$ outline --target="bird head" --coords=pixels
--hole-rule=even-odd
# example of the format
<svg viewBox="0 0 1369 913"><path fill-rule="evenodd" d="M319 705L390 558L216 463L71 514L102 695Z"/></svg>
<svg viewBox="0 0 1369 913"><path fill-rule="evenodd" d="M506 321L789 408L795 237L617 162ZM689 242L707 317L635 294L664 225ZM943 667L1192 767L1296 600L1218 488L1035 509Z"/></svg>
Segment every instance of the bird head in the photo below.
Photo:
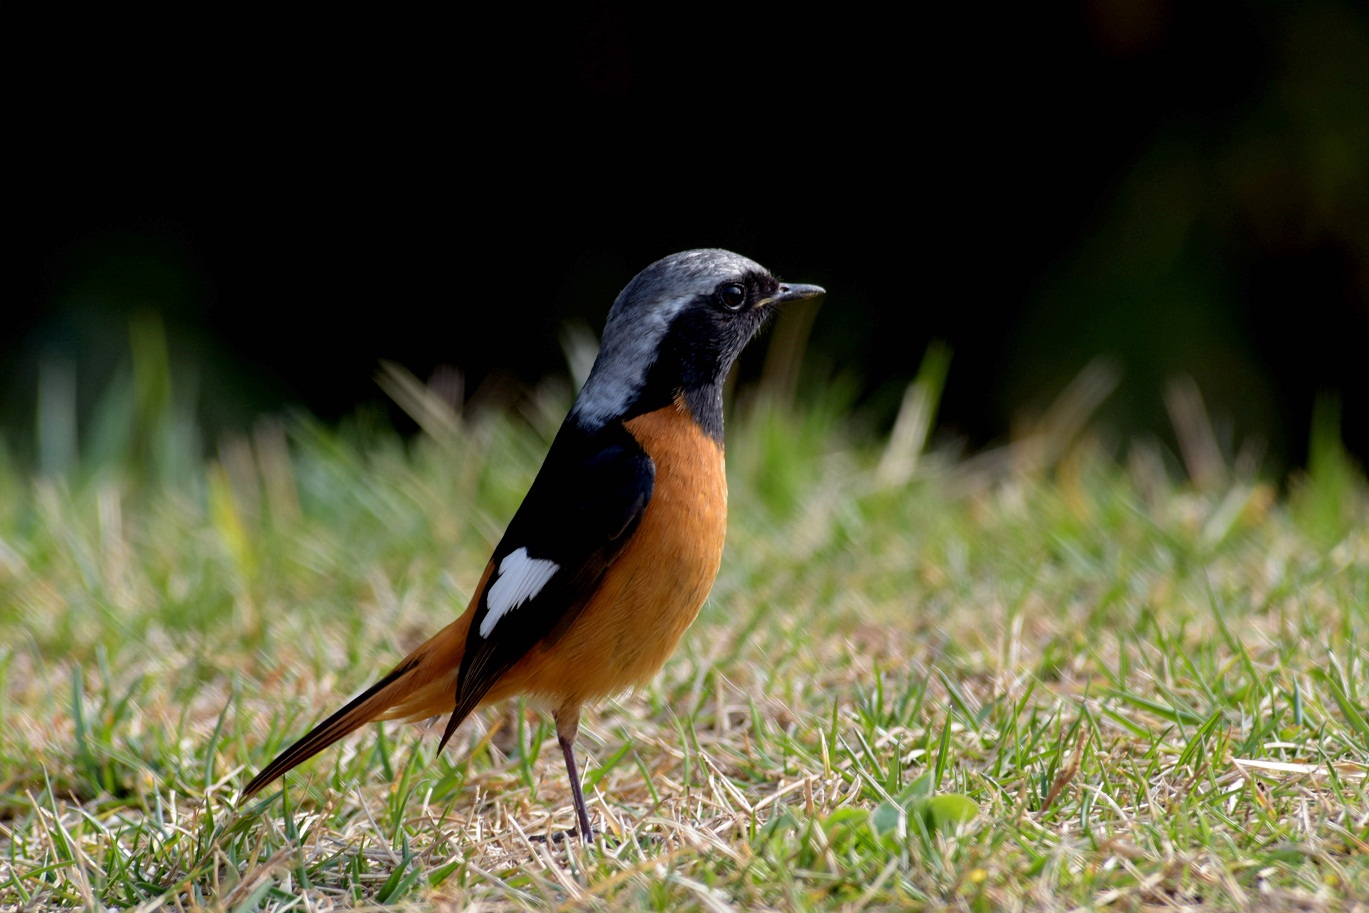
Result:
<svg viewBox="0 0 1369 913"><path fill-rule="evenodd" d="M598 357L572 411L572 419L589 428L625 414L644 397L653 402L695 392L720 395L721 385L742 349L781 303L824 295L822 287L782 282L754 261L723 249L699 249L673 254L650 265L635 276L617 297L607 319Z"/></svg>

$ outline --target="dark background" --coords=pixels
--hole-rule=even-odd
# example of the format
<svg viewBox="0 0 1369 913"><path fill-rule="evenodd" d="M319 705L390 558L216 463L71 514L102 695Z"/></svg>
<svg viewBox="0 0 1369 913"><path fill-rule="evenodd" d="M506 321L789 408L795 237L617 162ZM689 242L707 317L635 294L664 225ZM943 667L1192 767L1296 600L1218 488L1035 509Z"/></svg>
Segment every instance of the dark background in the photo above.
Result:
<svg viewBox="0 0 1369 913"><path fill-rule="evenodd" d="M40 365L62 364L75 374L82 431L99 411L103 389L130 370L129 321L160 314L173 362L189 381L207 443L294 403L332 421L385 398L373 379L379 359L394 359L425 379L441 364L461 369L468 393L495 376L531 383L565 369L558 334L569 319L598 329L615 292L644 264L680 248L723 245L756 259L786 278L828 287L804 361L809 379L855 378L861 414L886 425L931 339L954 351L939 424L976 448L1005 438L1015 417L1041 408L1096 355L1112 357L1123 377L1099 419L1118 434L1172 437L1160 390L1172 376L1194 378L1229 452L1251 439L1266 441L1265 469L1276 474L1305 460L1311 408L1320 391L1339 394L1346 444L1369 457L1369 393L1362 354L1369 339L1369 20L1359 3L1183 3L1090 0L1047 8L901 7L897 17L848 7L744 13L733 7L588 4L556 11L370 8L339 10L4 7L8 75L0 366L0 430L11 453L32 456Z"/></svg>

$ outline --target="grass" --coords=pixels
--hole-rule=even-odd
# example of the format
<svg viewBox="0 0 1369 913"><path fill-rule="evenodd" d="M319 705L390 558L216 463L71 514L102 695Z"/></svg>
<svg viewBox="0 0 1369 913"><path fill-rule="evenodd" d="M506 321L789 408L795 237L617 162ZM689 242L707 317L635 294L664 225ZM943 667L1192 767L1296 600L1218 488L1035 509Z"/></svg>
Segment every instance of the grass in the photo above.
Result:
<svg viewBox="0 0 1369 913"><path fill-rule="evenodd" d="M460 419L409 386L433 433L409 444L359 423L337 432L300 418L227 445L204 466L163 447L38 477L9 460L0 475L0 908L315 910L421 905L438 909L753 910L1343 909L1369 896L1369 711L1364 630L1369 614L1369 490L1339 449L1332 410L1323 410L1310 472L1280 491L1191 434L1176 461L1153 446L1106 447L1084 421L1111 379L1099 370L1012 447L968 460L922 450L945 360L936 354L890 439L862 438L829 396L802 410L754 405L737 411L729 429L731 528L721 576L698 622L650 688L590 710L580 731L586 793L603 838L590 847L555 837L574 822L552 728L517 704L467 723L443 757L431 756L441 725L370 727L239 809L236 792L263 762L458 611L537 468L569 396L543 390L521 414Z"/></svg>

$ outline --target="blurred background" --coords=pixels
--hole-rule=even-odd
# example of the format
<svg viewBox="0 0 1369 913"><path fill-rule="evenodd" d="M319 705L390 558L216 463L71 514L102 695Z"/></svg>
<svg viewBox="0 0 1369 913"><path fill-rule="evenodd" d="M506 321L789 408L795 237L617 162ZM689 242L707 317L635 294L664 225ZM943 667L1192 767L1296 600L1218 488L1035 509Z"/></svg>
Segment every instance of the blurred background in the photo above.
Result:
<svg viewBox="0 0 1369 913"><path fill-rule="evenodd" d="M598 3L556 9L235 9L174 6L4 8L9 94L0 347L0 437L9 456L56 469L105 435L112 399L138 397L137 365L163 358L206 448L269 415L300 407L330 422L371 409L412 430L375 381L382 360L397 362L420 379L462 377L461 398L566 375L565 328L599 330L612 297L641 266L678 249L720 245L752 257L787 279L825 285L827 301L777 327L743 364L744 377L759 374L770 342L802 351L801 383L846 389L853 411L875 430L886 429L932 341L952 352L936 433L976 449L1004 440L1100 356L1119 372L1097 421L1120 441L1142 434L1174 446L1165 384L1191 378L1227 454L1253 445L1265 473L1278 476L1304 462L1314 403L1338 401L1345 444L1363 462L1369 454L1369 18L1362 3L1085 1L1042 8L943 4L885 15L866 8L777 8L760 16L725 7Z"/></svg>

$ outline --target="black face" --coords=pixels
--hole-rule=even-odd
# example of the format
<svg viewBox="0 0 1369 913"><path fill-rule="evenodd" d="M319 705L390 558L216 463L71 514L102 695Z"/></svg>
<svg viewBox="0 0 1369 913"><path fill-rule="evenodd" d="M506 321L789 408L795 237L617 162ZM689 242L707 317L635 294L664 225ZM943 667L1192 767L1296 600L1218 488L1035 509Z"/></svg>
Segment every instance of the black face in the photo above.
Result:
<svg viewBox="0 0 1369 913"><path fill-rule="evenodd" d="M778 281L768 274L748 273L720 281L709 295L701 296L681 311L669 329L661 357L670 352L682 377L697 385L721 384L738 355L771 313L766 305L779 289Z"/></svg>
<svg viewBox="0 0 1369 913"><path fill-rule="evenodd" d="M772 312L768 303L780 289L778 281L767 273L750 272L720 280L710 292L698 296L678 313L669 327L633 412L638 414L664 406L682 396L702 427L720 440L722 432L721 388L726 376L739 354Z"/></svg>
<svg viewBox="0 0 1369 913"><path fill-rule="evenodd" d="M734 278L721 281L712 294L712 303L716 308L726 314L738 315L758 308L761 302L772 298L780 286L778 281L768 274L747 273Z"/></svg>

